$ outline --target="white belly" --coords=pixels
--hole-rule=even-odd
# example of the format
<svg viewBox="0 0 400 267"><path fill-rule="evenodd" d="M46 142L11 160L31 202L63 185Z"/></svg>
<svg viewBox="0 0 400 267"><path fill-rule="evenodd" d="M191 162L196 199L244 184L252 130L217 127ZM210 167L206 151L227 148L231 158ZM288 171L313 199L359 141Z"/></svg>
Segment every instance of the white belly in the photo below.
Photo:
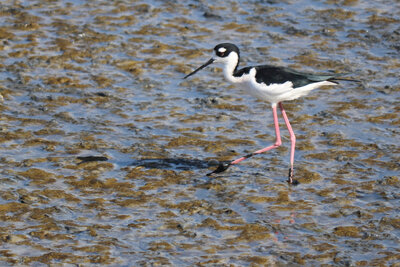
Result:
<svg viewBox="0 0 400 267"><path fill-rule="evenodd" d="M306 95L313 90L322 86L327 85L334 85L336 84L328 81L317 82L313 83L297 88L293 88L292 82L288 81L282 84L272 84L268 85L255 83L257 82L250 79L239 84L239 85L245 92L261 100L274 104L278 103L282 101L293 100Z"/></svg>
<svg viewBox="0 0 400 267"><path fill-rule="evenodd" d="M316 82L297 88L293 88L293 83L289 81L281 84L271 84L267 85L264 83L257 83L255 78L256 72L255 68L251 69L249 73L240 77L234 77L231 73L233 72L228 67L224 71L224 75L227 80L235 84L247 93L259 99L270 103L274 105L282 101L293 100L308 94L312 90L325 85L335 85L335 83L327 81Z"/></svg>

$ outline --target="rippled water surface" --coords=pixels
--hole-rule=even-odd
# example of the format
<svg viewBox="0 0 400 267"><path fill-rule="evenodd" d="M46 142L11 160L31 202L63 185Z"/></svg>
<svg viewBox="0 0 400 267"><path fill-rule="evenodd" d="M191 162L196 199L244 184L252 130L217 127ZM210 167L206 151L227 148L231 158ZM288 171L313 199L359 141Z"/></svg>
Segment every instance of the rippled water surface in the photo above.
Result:
<svg viewBox="0 0 400 267"><path fill-rule="evenodd" d="M0 4L0 92L5 100L1 103L0 136L0 265L22 265L69 264L127 266L245 266L274 265L397 266L400 260L399 171L400 80L400 1L337 0L315 1L146 1L4 0ZM213 162L229 160L271 144L275 139L270 106L251 97L224 81L219 66L209 67L187 80L181 78L210 58L213 46L222 42L233 42L241 48L242 66L266 63L291 67L301 71L346 73L346 77L360 79L361 83L347 82L313 91L309 96L284 104L297 137L295 175L301 185L291 187L286 183L290 140L281 118L283 145L278 149L251 158L220 175L206 177Z"/></svg>

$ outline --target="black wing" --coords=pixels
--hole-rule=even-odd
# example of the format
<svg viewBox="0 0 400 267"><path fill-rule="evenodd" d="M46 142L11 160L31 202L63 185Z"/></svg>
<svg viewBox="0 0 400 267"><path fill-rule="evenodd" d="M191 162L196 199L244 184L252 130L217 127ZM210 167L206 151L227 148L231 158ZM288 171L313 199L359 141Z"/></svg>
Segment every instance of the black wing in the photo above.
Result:
<svg viewBox="0 0 400 267"><path fill-rule="evenodd" d="M255 78L258 83L265 83L266 85L275 84L282 84L288 81L292 82L294 88L301 87L311 83L329 80L334 83L335 75L323 75L304 73L299 72L289 68L284 67L280 67L268 65L259 65L261 66L248 67L238 70L233 76L240 76L244 74L248 74L252 68L256 68L256 74Z"/></svg>

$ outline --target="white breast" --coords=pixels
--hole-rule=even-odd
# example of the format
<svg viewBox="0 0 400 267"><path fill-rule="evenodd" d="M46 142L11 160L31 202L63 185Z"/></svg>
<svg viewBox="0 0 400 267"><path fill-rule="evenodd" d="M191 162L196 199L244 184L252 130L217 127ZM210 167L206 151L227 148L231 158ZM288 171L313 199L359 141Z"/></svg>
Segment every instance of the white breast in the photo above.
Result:
<svg viewBox="0 0 400 267"><path fill-rule="evenodd" d="M289 81L282 84L271 84L267 85L264 83L257 83L255 77L256 73L256 69L252 68L249 73L240 77L235 78L234 82L242 89L247 93L261 100L274 104L287 100L292 100L308 94L312 90L325 85L334 85L336 84L328 81L317 82L313 83L297 88L293 88L293 83Z"/></svg>
<svg viewBox="0 0 400 267"><path fill-rule="evenodd" d="M293 84L289 81L282 84L273 84L267 85L264 83L260 84L256 81L255 77L256 73L256 68L252 68L249 73L235 79L235 83L243 90L247 93L261 100L272 103L277 103L280 98L279 96L293 89Z"/></svg>

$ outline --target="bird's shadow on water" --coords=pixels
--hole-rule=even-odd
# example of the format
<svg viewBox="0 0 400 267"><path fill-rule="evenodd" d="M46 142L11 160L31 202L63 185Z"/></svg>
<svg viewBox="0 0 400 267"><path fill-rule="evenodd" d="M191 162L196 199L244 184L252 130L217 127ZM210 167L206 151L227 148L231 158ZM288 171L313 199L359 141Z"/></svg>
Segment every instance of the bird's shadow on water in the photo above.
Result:
<svg viewBox="0 0 400 267"><path fill-rule="evenodd" d="M175 158L157 158L153 159L139 159L132 162L131 166L139 166L147 168L160 169L183 170L206 169L217 166L218 162L215 161L197 159Z"/></svg>
<svg viewBox="0 0 400 267"><path fill-rule="evenodd" d="M202 183L204 182L203 178L206 179L205 183L209 183L209 176L216 174L215 178L219 173L223 172L228 168L220 167L229 163L229 161L221 161L219 162L215 160L188 159L184 158L156 158L154 159L139 159L132 162L131 166L144 167L150 169L163 169L172 170L185 171L197 169L207 169L207 173L199 174L199 177L192 177L195 183L199 182ZM296 186L300 183L295 178L292 185ZM214 168L214 171L210 172L210 168ZM221 168L224 170L217 171Z"/></svg>

